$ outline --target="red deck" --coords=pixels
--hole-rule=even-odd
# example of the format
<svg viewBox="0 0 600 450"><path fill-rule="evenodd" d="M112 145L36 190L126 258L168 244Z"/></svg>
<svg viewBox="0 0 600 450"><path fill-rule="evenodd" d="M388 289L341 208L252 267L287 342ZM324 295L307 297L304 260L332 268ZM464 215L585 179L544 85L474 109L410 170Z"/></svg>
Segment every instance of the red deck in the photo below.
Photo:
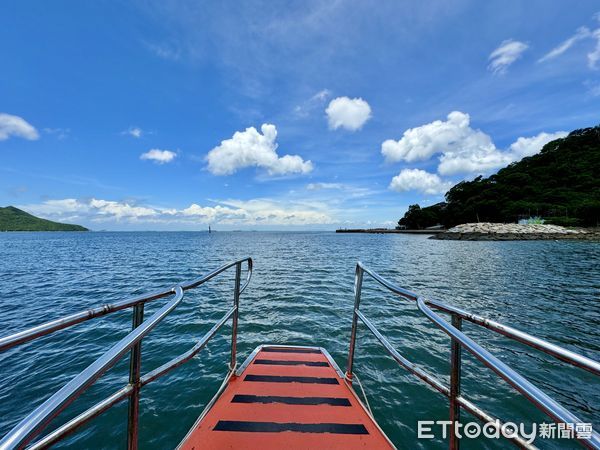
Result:
<svg viewBox="0 0 600 450"><path fill-rule="evenodd" d="M320 349L283 347L263 347L253 358L251 362L239 376L231 379L223 392L209 411L194 427L180 445L180 449L258 449L262 450L279 449L387 449L394 448L358 400L352 389L347 386L326 355Z"/></svg>

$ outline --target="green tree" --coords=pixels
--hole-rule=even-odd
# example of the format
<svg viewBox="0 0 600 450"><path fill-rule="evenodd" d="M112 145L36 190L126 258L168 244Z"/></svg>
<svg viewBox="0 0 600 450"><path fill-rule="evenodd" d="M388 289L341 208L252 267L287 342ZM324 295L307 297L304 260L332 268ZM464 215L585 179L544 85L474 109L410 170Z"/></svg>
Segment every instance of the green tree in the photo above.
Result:
<svg viewBox="0 0 600 450"><path fill-rule="evenodd" d="M413 228L422 228L441 223L448 227L467 222L516 222L520 217L540 216L556 223L596 226L600 224L600 140L600 126L572 131L567 137L547 143L540 153L513 163L487 178L480 176L471 181L460 182L446 193L446 203L423 208L412 204L398 224Z"/></svg>

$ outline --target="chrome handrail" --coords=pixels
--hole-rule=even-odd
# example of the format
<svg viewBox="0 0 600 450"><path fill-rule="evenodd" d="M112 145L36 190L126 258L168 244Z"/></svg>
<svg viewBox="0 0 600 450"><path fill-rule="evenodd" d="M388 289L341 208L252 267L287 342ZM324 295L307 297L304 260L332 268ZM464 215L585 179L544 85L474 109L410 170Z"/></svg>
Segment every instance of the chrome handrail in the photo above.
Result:
<svg viewBox="0 0 600 450"><path fill-rule="evenodd" d="M166 297L172 294L173 287L164 290L141 295L131 299L124 300L111 304L107 304L96 307L38 325L20 332L0 338L0 352L7 350L17 345L28 342L37 338L91 319L102 316L147 302ZM224 265L200 277L180 284L184 292L194 288L206 282L228 269L239 263L248 262L248 272L246 280L244 284L240 289L240 294L244 292L250 281L252 273L252 258L245 258Z"/></svg>
<svg viewBox="0 0 600 450"><path fill-rule="evenodd" d="M596 375L600 375L600 363L588 358L513 328L467 312L436 300L428 300L389 281L359 262L356 267L354 287L355 301L346 377L351 383L356 340L358 317L382 344L391 356L402 366L435 389L450 399L450 437L449 448L459 449L459 439L455 432L454 422L460 422L460 408L464 409L485 422L497 427L502 423L466 399L460 394L461 380L461 347L465 348L525 397L535 406L558 423L570 424L581 423L581 420L526 379L462 332L462 319L467 320L537 349L574 366L582 368ZM402 297L416 302L418 310L438 327L451 337L451 357L450 388L445 384L401 355L360 310L360 306L363 278L365 272L380 284L392 292ZM600 434L594 431L589 439L585 438L579 439L580 443L589 448L600 449ZM510 438L520 447L535 448L519 436L514 436ZM434 308L452 315L451 325L430 309Z"/></svg>
<svg viewBox="0 0 600 450"><path fill-rule="evenodd" d="M235 370L236 358L237 322L239 310L239 297L249 284L252 275L253 263L251 258L244 258L222 266L198 278L178 285L168 290L156 292L78 313L28 329L0 339L0 352L13 347L82 322L133 306L132 331L81 372L16 425L0 442L0 450L26 447L59 414L87 389L105 372L130 351L130 363L129 384L31 445L31 448L45 448L62 439L69 433L124 399L129 397L128 424L128 449L138 449L139 390L145 385L161 377L171 370L188 361L202 349L228 319L233 317L230 367ZM188 351L143 376L140 375L141 359L141 342L152 330L159 323L183 301L184 291L196 288L234 265L236 269L233 305L219 321ZM147 320L143 320L144 303L174 294L172 299L157 311ZM247 262L247 276L244 285L240 286L241 270L243 262Z"/></svg>

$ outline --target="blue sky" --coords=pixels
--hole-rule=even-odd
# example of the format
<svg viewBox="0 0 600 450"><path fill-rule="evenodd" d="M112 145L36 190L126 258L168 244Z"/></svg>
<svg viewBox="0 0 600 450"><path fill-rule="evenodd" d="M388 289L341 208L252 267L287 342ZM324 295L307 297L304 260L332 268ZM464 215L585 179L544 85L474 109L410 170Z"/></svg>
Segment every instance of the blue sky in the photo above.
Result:
<svg viewBox="0 0 600 450"><path fill-rule="evenodd" d="M578 128L600 123L600 6L597 1L440 1L425 2L307 1L290 2L108 1L24 1L3 4L0 24L0 205L16 205L42 217L83 224L97 230L204 230L210 222L216 229L333 229L339 226L392 226L411 203L437 203L452 184L482 174L490 174L509 163L537 152L545 142Z"/></svg>

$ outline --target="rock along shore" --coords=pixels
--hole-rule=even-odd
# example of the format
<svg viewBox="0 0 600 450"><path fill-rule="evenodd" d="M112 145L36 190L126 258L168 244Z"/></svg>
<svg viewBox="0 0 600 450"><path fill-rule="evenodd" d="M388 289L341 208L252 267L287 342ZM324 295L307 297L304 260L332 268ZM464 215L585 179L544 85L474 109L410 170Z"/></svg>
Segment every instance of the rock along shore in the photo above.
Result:
<svg viewBox="0 0 600 450"><path fill-rule="evenodd" d="M581 240L600 240L600 229L570 228L555 225L539 224L513 224L491 223L468 223L456 226L444 232L431 237L431 239L450 240L556 240L560 239Z"/></svg>

